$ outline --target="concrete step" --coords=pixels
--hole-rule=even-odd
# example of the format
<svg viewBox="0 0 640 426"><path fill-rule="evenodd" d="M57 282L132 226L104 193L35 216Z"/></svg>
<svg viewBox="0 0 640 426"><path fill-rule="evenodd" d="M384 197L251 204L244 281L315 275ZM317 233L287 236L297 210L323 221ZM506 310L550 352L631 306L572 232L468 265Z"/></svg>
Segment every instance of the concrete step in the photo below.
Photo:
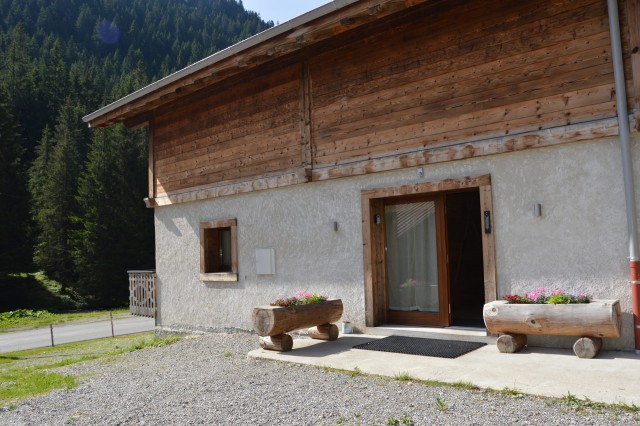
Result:
<svg viewBox="0 0 640 426"><path fill-rule="evenodd" d="M496 344L497 336L488 336L485 328L465 327L427 327L415 326L393 325L385 325L376 327L366 327L364 333L369 335L386 336L397 335L401 336L451 340L482 342L489 344Z"/></svg>

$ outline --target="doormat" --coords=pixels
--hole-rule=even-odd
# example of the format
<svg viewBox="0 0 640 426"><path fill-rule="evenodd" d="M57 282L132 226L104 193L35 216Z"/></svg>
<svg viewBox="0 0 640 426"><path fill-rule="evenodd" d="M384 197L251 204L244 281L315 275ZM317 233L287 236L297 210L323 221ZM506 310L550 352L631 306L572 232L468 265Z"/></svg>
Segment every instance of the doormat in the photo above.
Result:
<svg viewBox="0 0 640 426"><path fill-rule="evenodd" d="M354 346L353 348L358 349L418 355L453 359L486 345L487 343L435 339L398 336L391 336Z"/></svg>

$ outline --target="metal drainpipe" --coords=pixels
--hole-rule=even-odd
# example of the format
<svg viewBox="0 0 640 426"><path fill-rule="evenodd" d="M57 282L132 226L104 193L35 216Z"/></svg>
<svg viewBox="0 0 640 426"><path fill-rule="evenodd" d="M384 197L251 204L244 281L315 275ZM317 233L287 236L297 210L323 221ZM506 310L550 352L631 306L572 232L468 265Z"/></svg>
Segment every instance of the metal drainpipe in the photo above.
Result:
<svg viewBox="0 0 640 426"><path fill-rule="evenodd" d="M630 150L630 134L623 62L617 0L607 0L613 63L615 84L617 114L622 160L628 234L630 278L634 324L635 347L636 353L640 353L640 263L638 255L636 208L633 175L633 168Z"/></svg>

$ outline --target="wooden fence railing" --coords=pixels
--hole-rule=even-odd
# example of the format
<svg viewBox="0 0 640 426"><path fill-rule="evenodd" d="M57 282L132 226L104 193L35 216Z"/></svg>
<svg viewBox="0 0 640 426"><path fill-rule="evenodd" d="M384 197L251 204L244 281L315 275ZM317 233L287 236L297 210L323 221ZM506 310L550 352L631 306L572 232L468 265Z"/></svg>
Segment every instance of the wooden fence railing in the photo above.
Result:
<svg viewBox="0 0 640 426"><path fill-rule="evenodd" d="M156 281L156 274L154 270L133 270L127 271L129 275L130 313L134 315L149 317L155 317L157 304L156 294L157 290Z"/></svg>

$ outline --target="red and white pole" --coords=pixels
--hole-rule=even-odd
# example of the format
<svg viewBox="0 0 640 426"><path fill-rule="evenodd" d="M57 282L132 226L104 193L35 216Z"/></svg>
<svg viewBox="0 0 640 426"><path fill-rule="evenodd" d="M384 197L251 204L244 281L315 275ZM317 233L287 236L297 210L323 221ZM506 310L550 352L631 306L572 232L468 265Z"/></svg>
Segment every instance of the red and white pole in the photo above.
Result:
<svg viewBox="0 0 640 426"><path fill-rule="evenodd" d="M639 346L640 342L640 261L636 260L629 261L631 280L632 304L634 323L634 327L635 345L636 351L640 350Z"/></svg>

